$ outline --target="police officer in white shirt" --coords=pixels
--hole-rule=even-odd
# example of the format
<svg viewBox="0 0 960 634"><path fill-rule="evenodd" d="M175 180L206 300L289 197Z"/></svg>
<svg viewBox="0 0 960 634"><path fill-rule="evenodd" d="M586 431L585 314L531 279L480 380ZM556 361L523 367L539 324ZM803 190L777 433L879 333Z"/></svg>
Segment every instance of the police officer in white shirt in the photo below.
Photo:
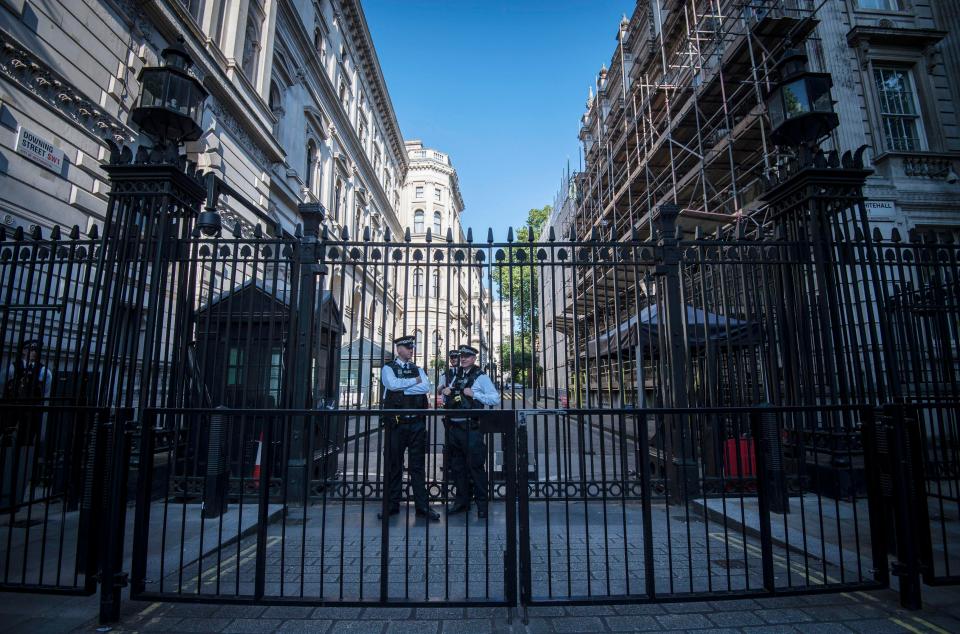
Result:
<svg viewBox="0 0 960 634"><path fill-rule="evenodd" d="M453 504L447 508L447 515L453 515L469 510L471 497L476 501L479 519L487 518L488 510L488 483L485 468L486 447L483 436L479 429L479 419L475 416L458 416L456 410L482 409L486 406L493 406L500 403L500 396L489 377L476 366L477 349L469 345L460 345L460 369L452 381L441 392L445 397L445 409L450 410L446 438L450 462L450 470L455 482L457 492Z"/></svg>
<svg viewBox="0 0 960 634"><path fill-rule="evenodd" d="M425 517L432 521L439 521L440 515L429 508L425 481L426 417L422 412L408 415L387 416L384 423L390 425L387 472L388 515L398 515L402 491L403 451L408 453L408 470L413 491L417 517ZM382 367L381 380L384 390L382 402L385 409L407 409L425 411L428 407L428 394L433 393L433 387L423 369L418 367L412 360L416 339L412 336L403 336L394 340L396 354L394 360Z"/></svg>

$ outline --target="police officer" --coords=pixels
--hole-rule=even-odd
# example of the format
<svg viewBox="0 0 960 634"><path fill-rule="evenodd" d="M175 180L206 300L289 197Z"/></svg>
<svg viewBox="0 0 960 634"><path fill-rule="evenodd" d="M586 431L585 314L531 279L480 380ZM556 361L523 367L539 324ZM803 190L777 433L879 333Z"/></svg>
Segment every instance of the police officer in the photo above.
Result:
<svg viewBox="0 0 960 634"><path fill-rule="evenodd" d="M485 406L494 406L500 402L500 396L492 382L476 365L477 349L466 344L459 347L460 357L460 369L441 392L445 397L445 408L450 411L446 436L450 460L450 469L456 485L457 494L453 504L447 508L447 515L453 515L469 510L471 496L476 501L479 519L486 518L488 511L487 490L488 486L485 468L486 446L482 435L479 430L479 419L475 416L457 415L456 410L471 409L481 409Z"/></svg>
<svg viewBox="0 0 960 634"><path fill-rule="evenodd" d="M426 418L422 413L387 417L386 424L390 426L388 450L389 454L387 484L388 490L388 515L398 515L402 489L402 478L404 451L408 453L408 470L412 486L417 516L438 522L440 515L429 508L425 480ZM382 367L381 382L384 387L383 404L384 409L407 409L426 410L428 406L427 394L432 393L433 387L423 369L418 367L412 360L415 344L415 336L403 336L394 340L396 354L394 360Z"/></svg>
<svg viewBox="0 0 960 634"><path fill-rule="evenodd" d="M460 353L459 349L453 349L448 352L448 366L440 378L438 386L438 390L442 393L445 387L453 384L455 378L459 371L460 363ZM444 396L444 404L446 401L446 396Z"/></svg>

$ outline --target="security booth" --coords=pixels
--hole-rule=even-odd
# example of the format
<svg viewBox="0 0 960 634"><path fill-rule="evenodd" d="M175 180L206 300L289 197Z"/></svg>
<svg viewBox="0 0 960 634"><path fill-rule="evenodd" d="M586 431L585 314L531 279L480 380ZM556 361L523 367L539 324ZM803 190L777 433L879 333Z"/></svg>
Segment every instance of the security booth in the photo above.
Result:
<svg viewBox="0 0 960 634"><path fill-rule="evenodd" d="M193 351L188 351L185 370L192 386L188 391L194 407L224 409L209 415L196 415L181 451L184 463L175 467L176 472L193 481L192 491L203 490L206 516L216 516L225 511L227 500L258 489L265 435L274 439L270 474L282 474L291 423L283 408L289 406L285 391L289 388L289 379L284 372L291 341L290 289L258 279L250 279L216 295L195 312L196 340ZM344 332L340 312L330 291L320 293L313 315L310 368L312 376L303 378L311 382L312 408L328 410L336 407L341 339ZM301 437L311 449L311 479L328 479L335 471L345 426L341 417L320 415L309 418L310 433ZM257 410L255 415L230 414L230 409ZM267 426L272 425L271 434L266 434Z"/></svg>

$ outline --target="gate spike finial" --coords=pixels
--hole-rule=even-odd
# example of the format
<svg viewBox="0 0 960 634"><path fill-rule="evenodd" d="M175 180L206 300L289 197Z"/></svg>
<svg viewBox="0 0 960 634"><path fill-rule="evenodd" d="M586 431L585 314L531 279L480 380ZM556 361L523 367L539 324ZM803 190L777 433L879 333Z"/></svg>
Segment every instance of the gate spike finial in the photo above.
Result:
<svg viewBox="0 0 960 634"><path fill-rule="evenodd" d="M410 243L412 240L411 232L409 226L405 228L404 237L404 241L408 243Z"/></svg>
<svg viewBox="0 0 960 634"><path fill-rule="evenodd" d="M536 240L536 236L534 232L532 224L528 224L527 230L527 234L528 242L532 243Z"/></svg>
<svg viewBox="0 0 960 634"><path fill-rule="evenodd" d="M300 240L303 236L303 231L302 226L300 223L296 223L295 227L294 228L294 237Z"/></svg>
<svg viewBox="0 0 960 634"><path fill-rule="evenodd" d="M75 240L79 239L80 234L80 230L79 226L75 224L70 230L69 237L71 240Z"/></svg>
<svg viewBox="0 0 960 634"><path fill-rule="evenodd" d="M512 226L508 228L507 241L508 243L512 243L514 238L513 234L513 230Z"/></svg>
<svg viewBox="0 0 960 634"><path fill-rule="evenodd" d="M253 234L255 239L262 239L263 235L263 229L261 223L257 223L254 227L254 231Z"/></svg>
<svg viewBox="0 0 960 634"><path fill-rule="evenodd" d="M369 226L365 226L363 232L363 236L362 238L364 242L370 242L371 240L371 233L370 228Z"/></svg>
<svg viewBox="0 0 960 634"><path fill-rule="evenodd" d="M600 240L598 227L594 226L591 229L590 237L590 241L591 241L595 242Z"/></svg>
<svg viewBox="0 0 960 634"><path fill-rule="evenodd" d="M342 228L341 233L341 240L345 242L349 241L350 237L348 228L345 224Z"/></svg>
<svg viewBox="0 0 960 634"><path fill-rule="evenodd" d="M896 227L894 227L891 232L891 240L892 242L897 243L901 242L901 235L899 231Z"/></svg>
<svg viewBox="0 0 960 634"><path fill-rule="evenodd" d="M492 227L488 227L487 242L489 244L493 244L494 240L494 237Z"/></svg>
<svg viewBox="0 0 960 634"><path fill-rule="evenodd" d="M50 240L55 241L61 239L61 230L59 225L55 225L51 231Z"/></svg>
<svg viewBox="0 0 960 634"><path fill-rule="evenodd" d="M38 241L42 239L42 231L40 225L33 225L31 229L31 239Z"/></svg>
<svg viewBox="0 0 960 634"><path fill-rule="evenodd" d="M99 225L93 224L88 234L89 238L96 241L99 237Z"/></svg>
<svg viewBox="0 0 960 634"><path fill-rule="evenodd" d="M453 236L452 227L448 225L446 233L446 242L448 243L452 243L453 241Z"/></svg>
<svg viewBox="0 0 960 634"><path fill-rule="evenodd" d="M548 241L551 242L555 242L556 239L554 226L552 224L549 228L548 235Z"/></svg>
<svg viewBox="0 0 960 634"><path fill-rule="evenodd" d="M242 238L242 227L240 221L236 220L233 225L232 229L232 233L234 238Z"/></svg>
<svg viewBox="0 0 960 634"><path fill-rule="evenodd" d="M473 238L472 227L468 227L466 239L467 243L473 243Z"/></svg>
<svg viewBox="0 0 960 634"><path fill-rule="evenodd" d="M389 226L387 226L386 228L385 226L384 237L384 241L388 243L392 241L392 233Z"/></svg>
<svg viewBox="0 0 960 634"><path fill-rule="evenodd" d="M329 229L325 224L321 229L321 241L325 241L329 240L330 236Z"/></svg>
<svg viewBox="0 0 960 634"><path fill-rule="evenodd" d="M426 231L426 235L425 238L427 243L431 243L432 241L432 228L428 227Z"/></svg>

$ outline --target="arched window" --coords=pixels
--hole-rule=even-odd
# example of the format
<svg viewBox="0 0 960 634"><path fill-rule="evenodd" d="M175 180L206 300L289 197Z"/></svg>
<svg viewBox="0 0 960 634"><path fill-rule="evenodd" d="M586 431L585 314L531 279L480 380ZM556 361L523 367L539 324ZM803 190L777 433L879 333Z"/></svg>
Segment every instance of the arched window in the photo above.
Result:
<svg viewBox="0 0 960 634"><path fill-rule="evenodd" d="M321 63L325 63L326 49L326 45L324 36L320 28L316 28L314 34L314 44L315 50L320 57Z"/></svg>
<svg viewBox="0 0 960 634"><path fill-rule="evenodd" d="M334 194L334 219L336 222L340 222L340 215L344 192L343 184L342 180L338 178L336 182Z"/></svg>
<svg viewBox="0 0 960 634"><path fill-rule="evenodd" d="M271 86L269 96L269 107L273 113L279 115L282 109L281 94L280 90L276 82L271 82Z"/></svg>
<svg viewBox="0 0 960 634"><path fill-rule="evenodd" d="M425 230L424 226L425 222L425 212L421 209L416 209L414 217L414 233L423 233Z"/></svg>
<svg viewBox="0 0 960 634"><path fill-rule="evenodd" d="M413 287L414 292L414 296L418 297L423 295L423 272L420 268L416 268L414 272Z"/></svg>
<svg viewBox="0 0 960 634"><path fill-rule="evenodd" d="M433 294L434 298L440 298L440 271L436 269L433 273Z"/></svg>
<svg viewBox="0 0 960 634"><path fill-rule="evenodd" d="M416 348L418 350L422 349L423 337L422 329L417 329L415 333Z"/></svg>
<svg viewBox="0 0 960 634"><path fill-rule="evenodd" d="M439 211L435 211L433 221L433 232L435 237L441 237L441 214Z"/></svg>
<svg viewBox="0 0 960 634"><path fill-rule="evenodd" d="M312 193L316 194L319 189L319 176L317 167L318 159L318 152L316 144L311 140L307 143L306 160L306 164L305 181L307 189Z"/></svg>

